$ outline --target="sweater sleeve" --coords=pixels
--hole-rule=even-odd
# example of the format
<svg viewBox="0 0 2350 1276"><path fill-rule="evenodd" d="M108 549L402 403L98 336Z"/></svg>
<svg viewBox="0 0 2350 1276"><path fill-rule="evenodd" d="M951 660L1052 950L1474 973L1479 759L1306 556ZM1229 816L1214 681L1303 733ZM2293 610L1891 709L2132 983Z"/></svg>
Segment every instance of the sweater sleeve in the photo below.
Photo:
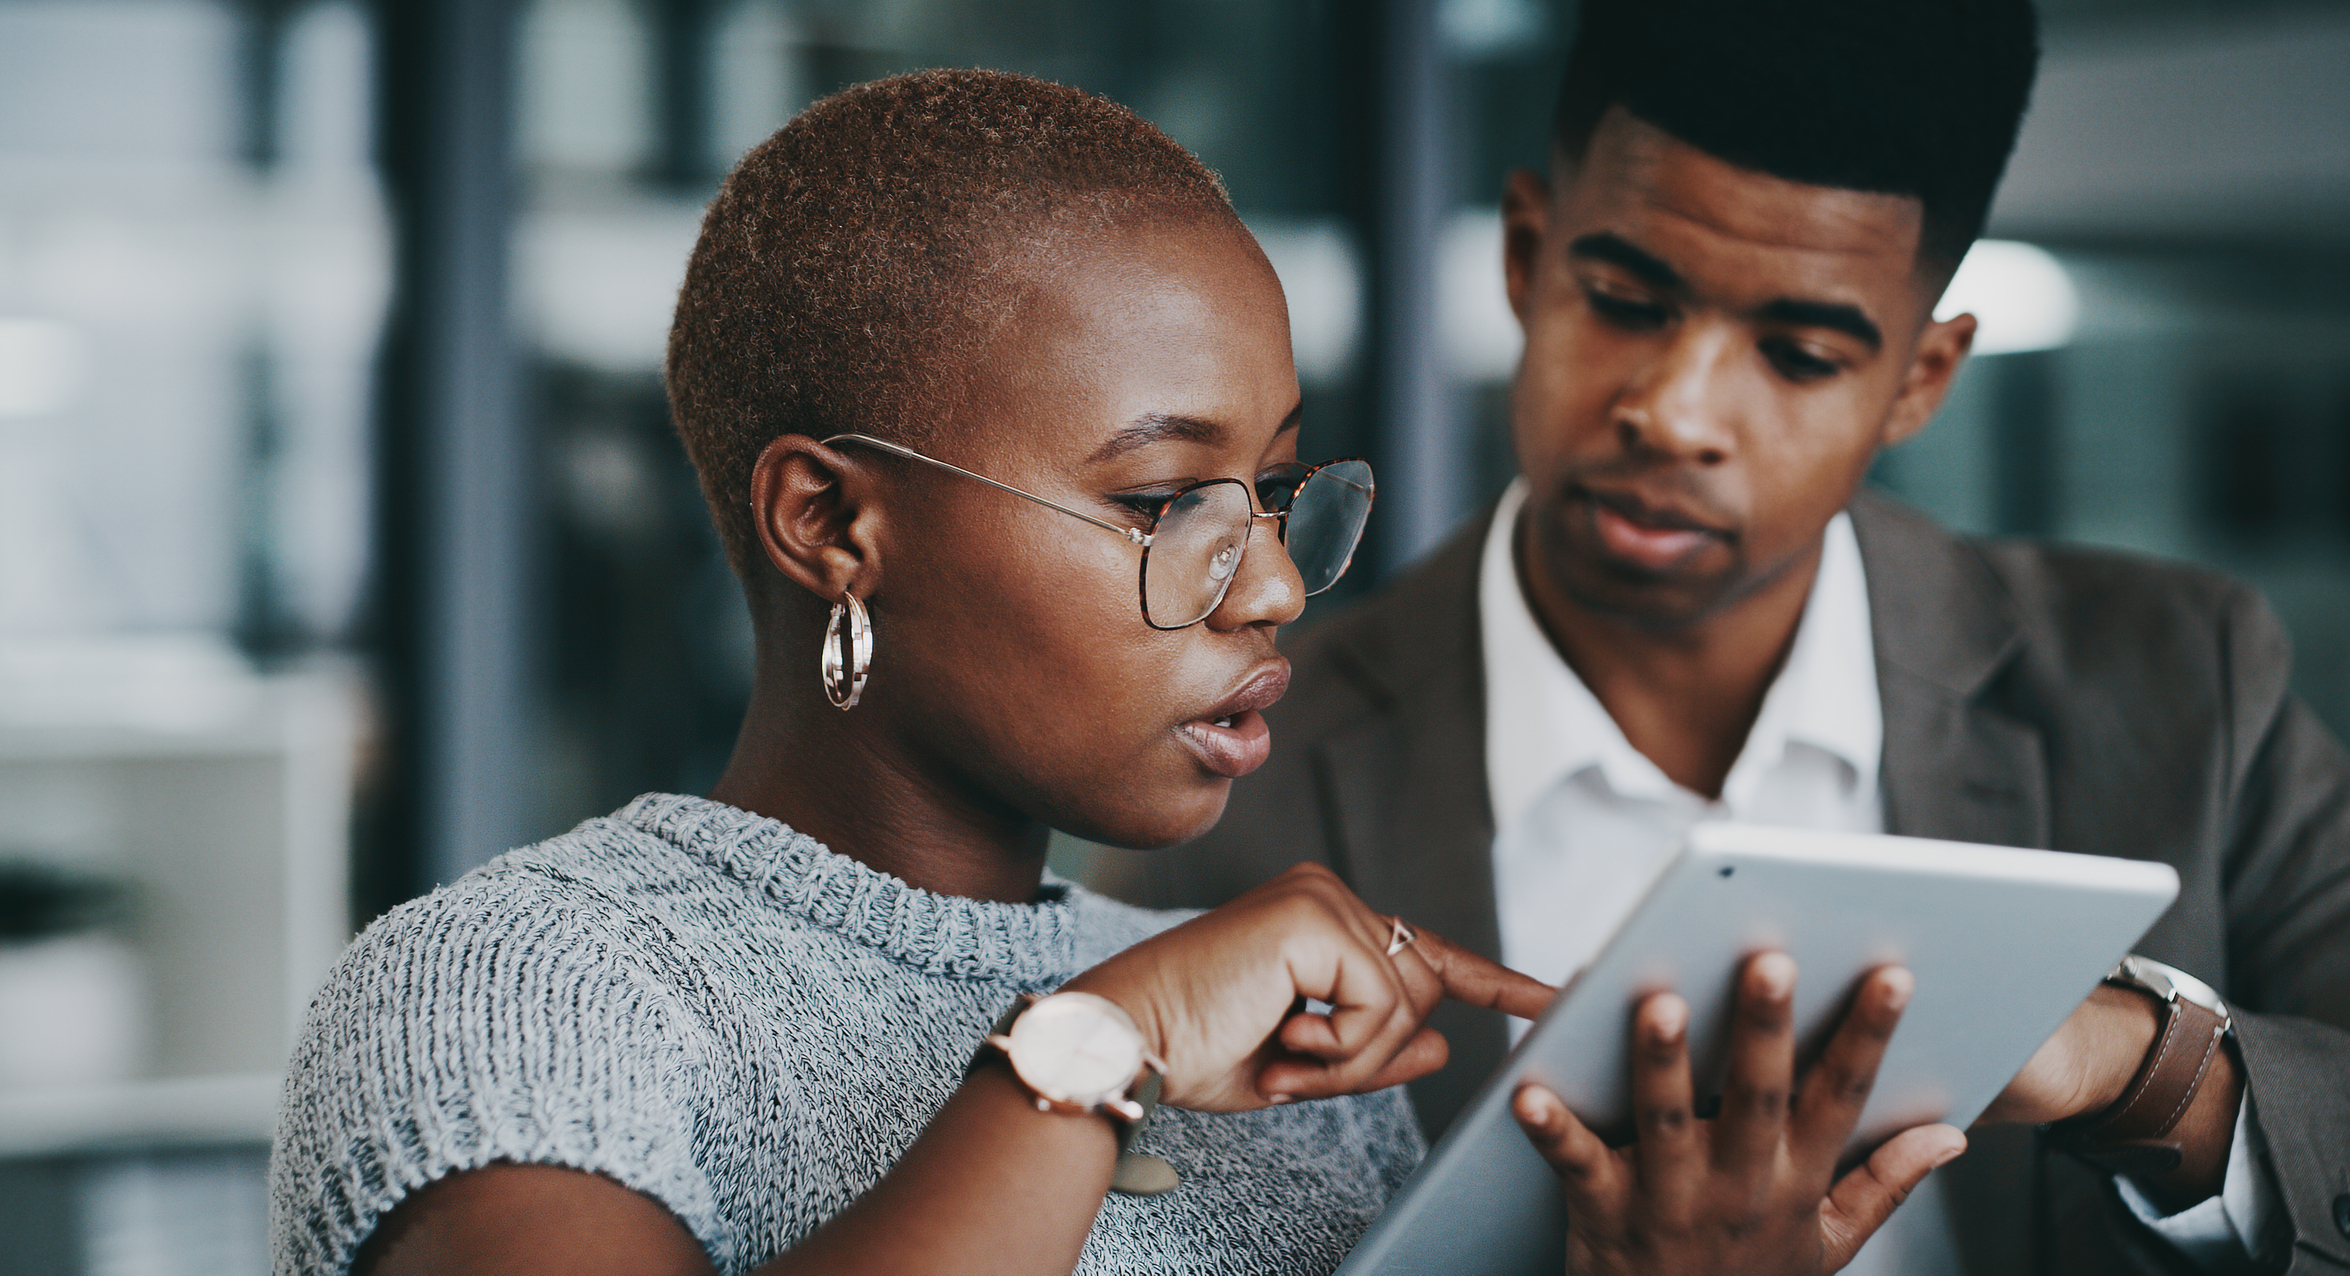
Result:
<svg viewBox="0 0 2350 1276"><path fill-rule="evenodd" d="M718 1224L711 1187L695 1157L695 1120L683 1097L706 1091L701 1039L673 992L648 976L627 942L635 927L555 883L469 879L389 914L354 942L314 1001L290 1061L271 1164L272 1263L278 1275L343 1272L384 1215L409 1193L446 1175L497 1162L559 1165L602 1174L665 1205L707 1246Z"/></svg>

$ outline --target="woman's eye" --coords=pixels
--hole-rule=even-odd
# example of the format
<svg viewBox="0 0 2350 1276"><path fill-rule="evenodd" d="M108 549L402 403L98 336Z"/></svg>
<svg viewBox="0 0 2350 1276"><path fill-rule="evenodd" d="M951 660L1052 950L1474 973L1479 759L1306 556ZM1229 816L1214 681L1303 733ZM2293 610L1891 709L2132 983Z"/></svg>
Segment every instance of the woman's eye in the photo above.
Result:
<svg viewBox="0 0 2350 1276"><path fill-rule="evenodd" d="M1757 346L1781 375L1792 381L1803 382L1823 380L1836 375L1841 369L1835 362L1809 352L1793 341L1780 338L1766 338Z"/></svg>
<svg viewBox="0 0 2350 1276"><path fill-rule="evenodd" d="M1635 331L1647 331L1662 327L1669 318L1667 310L1659 305L1587 287L1585 291L1591 308L1604 319L1618 327Z"/></svg>
<svg viewBox="0 0 2350 1276"><path fill-rule="evenodd" d="M1157 516L1166 504L1176 494L1172 491L1158 492L1143 492L1109 493L1107 499L1134 514L1138 519L1146 521Z"/></svg>
<svg viewBox="0 0 2350 1276"><path fill-rule="evenodd" d="M1298 488L1308 472L1307 467L1296 464L1286 464L1264 472L1257 477L1254 484L1260 508L1268 512L1285 509L1294 498Z"/></svg>

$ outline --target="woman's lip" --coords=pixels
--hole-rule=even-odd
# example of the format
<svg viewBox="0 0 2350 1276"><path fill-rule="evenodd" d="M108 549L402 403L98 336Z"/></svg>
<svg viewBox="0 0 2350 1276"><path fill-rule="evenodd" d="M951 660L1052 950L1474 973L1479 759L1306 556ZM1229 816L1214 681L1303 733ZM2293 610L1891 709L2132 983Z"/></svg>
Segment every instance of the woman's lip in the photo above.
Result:
<svg viewBox="0 0 2350 1276"><path fill-rule="evenodd" d="M1286 693L1291 679L1291 665L1285 658L1275 657L1250 672L1237 689L1195 721L1207 722L1269 707Z"/></svg>
<svg viewBox="0 0 2350 1276"><path fill-rule="evenodd" d="M1182 733L1210 770L1221 776L1236 779L1257 769L1268 759L1270 750L1270 729L1260 711L1245 709L1227 717L1212 721L1196 720L1183 724Z"/></svg>
<svg viewBox="0 0 2350 1276"><path fill-rule="evenodd" d="M1213 773L1235 779L1260 767L1270 754L1270 731L1261 711L1280 699L1287 690L1292 670L1287 659L1276 657L1252 671L1232 694L1202 716L1181 725L1180 733Z"/></svg>

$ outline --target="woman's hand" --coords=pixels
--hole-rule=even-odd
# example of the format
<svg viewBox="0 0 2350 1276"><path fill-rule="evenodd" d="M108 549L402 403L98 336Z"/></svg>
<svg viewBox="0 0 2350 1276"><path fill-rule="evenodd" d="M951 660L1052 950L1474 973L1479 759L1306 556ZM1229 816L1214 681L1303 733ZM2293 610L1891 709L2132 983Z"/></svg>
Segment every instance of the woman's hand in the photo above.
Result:
<svg viewBox="0 0 2350 1276"><path fill-rule="evenodd" d="M1444 1064L1449 1047L1424 1021L1438 1002L1447 997L1531 1019L1547 1005L1555 990L1415 927L1414 940L1390 956L1394 919L1372 911L1325 867L1303 863L1244 896L1123 952L1071 981L1066 987L1103 995L1125 1009L1168 1067L1162 1101L1191 1109L1236 1112L1285 1101L1380 1089L1423 1076ZM1307 999L1328 1004L1328 1014L1308 1012Z"/></svg>
<svg viewBox="0 0 2350 1276"><path fill-rule="evenodd" d="M1568 1271L1575 1273L1825 1273L1842 1268L1930 1170L1964 1151L1965 1135L1945 1124L1903 1131L1839 1179L1835 1164L1865 1105L1880 1060L1914 985L1902 968L1881 968L1863 979L1844 1021L1797 1089L1792 1005L1796 967L1783 953L1750 958L1741 974L1732 1034L1730 1070L1718 1119L1697 1119L1687 1051L1688 1006L1672 993L1650 996L1635 1010L1633 1080L1635 1143L1611 1150L1548 1090L1529 1084L1517 1094L1515 1110L1530 1139L1560 1174L1568 1213Z"/></svg>

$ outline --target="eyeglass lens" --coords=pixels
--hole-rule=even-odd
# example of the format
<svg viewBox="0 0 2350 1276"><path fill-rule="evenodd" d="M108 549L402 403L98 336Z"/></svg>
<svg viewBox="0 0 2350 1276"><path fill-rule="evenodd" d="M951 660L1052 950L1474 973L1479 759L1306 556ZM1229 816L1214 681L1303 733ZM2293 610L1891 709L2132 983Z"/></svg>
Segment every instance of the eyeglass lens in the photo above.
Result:
<svg viewBox="0 0 2350 1276"><path fill-rule="evenodd" d="M1328 590L1344 573L1361 538L1371 506L1374 486L1370 467L1366 461L1350 459L1331 463L1315 472L1295 493L1285 528L1285 545L1300 573L1308 596Z"/></svg>
<svg viewBox="0 0 2350 1276"><path fill-rule="evenodd" d="M1178 628L1202 620L1219 606L1242 560L1252 524L1249 488L1235 481L1210 482L1180 494L1161 512L1143 568L1143 601L1148 621L1159 628ZM1366 523L1374 489L1368 464L1347 459L1316 470L1302 484L1271 482L1262 499L1268 510L1288 509L1284 541L1309 595L1327 590L1346 569Z"/></svg>
<svg viewBox="0 0 2350 1276"><path fill-rule="evenodd" d="M1213 482L1185 491L1169 502L1158 519L1143 570L1144 605L1147 617L1156 627L1175 628L1200 621L1218 606L1239 564L1249 532L1249 501L1246 488L1234 482Z"/></svg>

